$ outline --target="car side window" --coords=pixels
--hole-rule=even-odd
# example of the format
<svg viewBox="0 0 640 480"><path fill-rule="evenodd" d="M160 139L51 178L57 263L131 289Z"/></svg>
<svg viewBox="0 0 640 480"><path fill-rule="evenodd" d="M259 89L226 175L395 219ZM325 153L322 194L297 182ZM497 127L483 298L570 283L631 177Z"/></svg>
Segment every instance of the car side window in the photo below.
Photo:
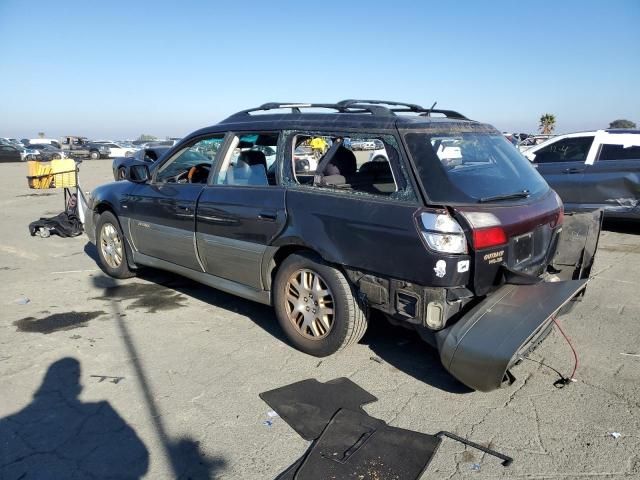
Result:
<svg viewBox="0 0 640 480"><path fill-rule="evenodd" d="M271 132L257 132L255 133L240 133L234 136L231 142L214 183L218 185L264 186L276 185L276 161L278 150L278 143L279 133Z"/></svg>
<svg viewBox="0 0 640 480"><path fill-rule="evenodd" d="M210 172L215 166L214 161L224 139L224 134L218 134L198 141L191 145L182 149L161 165L158 169L154 179L154 183L206 183Z"/></svg>
<svg viewBox="0 0 640 480"><path fill-rule="evenodd" d="M581 137L567 138L553 143L535 152L535 156L534 163L574 162L584 162L586 159L594 139L593 135Z"/></svg>
<svg viewBox="0 0 640 480"><path fill-rule="evenodd" d="M291 148L291 169L294 183L315 188L327 188L337 191L353 194L365 194L415 202L416 198L401 165L399 150L392 136L361 133L346 135L316 135L312 133L299 133L293 137Z"/></svg>
<svg viewBox="0 0 640 480"><path fill-rule="evenodd" d="M598 160L621 160L636 159L640 160L640 145L634 145L630 146L610 144L602 144Z"/></svg>

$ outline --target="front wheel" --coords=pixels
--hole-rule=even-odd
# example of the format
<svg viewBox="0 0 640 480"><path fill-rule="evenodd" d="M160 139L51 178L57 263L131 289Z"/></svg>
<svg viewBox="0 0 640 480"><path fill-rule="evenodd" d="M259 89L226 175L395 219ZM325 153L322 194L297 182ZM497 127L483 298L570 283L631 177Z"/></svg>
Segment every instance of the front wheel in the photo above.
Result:
<svg viewBox="0 0 640 480"><path fill-rule="evenodd" d="M94 160L100 159L100 153L97 151L91 151L89 157Z"/></svg>
<svg viewBox="0 0 640 480"><path fill-rule="evenodd" d="M135 274L129 269L126 256L125 239L116 216L109 211L105 211L100 216L96 224L96 244L102 270L110 276L119 279L131 278Z"/></svg>
<svg viewBox="0 0 640 480"><path fill-rule="evenodd" d="M363 306L357 297L348 281L342 272L319 259L310 255L301 255L293 254L286 259L277 272L273 287L276 313L279 323L292 344L301 351L319 357L328 356L359 341L365 333L368 322Z"/></svg>

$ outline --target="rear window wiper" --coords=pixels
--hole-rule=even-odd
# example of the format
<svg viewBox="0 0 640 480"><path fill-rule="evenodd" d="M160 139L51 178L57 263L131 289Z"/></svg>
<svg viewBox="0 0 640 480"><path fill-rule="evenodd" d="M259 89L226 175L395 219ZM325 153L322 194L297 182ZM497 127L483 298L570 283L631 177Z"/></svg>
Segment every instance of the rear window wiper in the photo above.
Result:
<svg viewBox="0 0 640 480"><path fill-rule="evenodd" d="M530 192L527 190L522 190L522 191L505 194L486 197L483 197L478 200L478 203L485 203L495 201L522 198L527 198L530 196Z"/></svg>

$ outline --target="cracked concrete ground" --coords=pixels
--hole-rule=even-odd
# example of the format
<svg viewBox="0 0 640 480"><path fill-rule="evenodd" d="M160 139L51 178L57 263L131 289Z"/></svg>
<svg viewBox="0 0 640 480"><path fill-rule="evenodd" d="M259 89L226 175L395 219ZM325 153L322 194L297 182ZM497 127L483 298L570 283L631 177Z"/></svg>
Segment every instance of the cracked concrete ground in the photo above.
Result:
<svg viewBox="0 0 640 480"><path fill-rule="evenodd" d="M517 380L512 387L487 394L466 391L442 370L435 354L411 333L376 320L361 343L341 354L323 359L307 356L287 346L270 308L233 297L172 275L150 271L135 279L117 282L105 277L93 261L94 252L85 238L30 238L26 227L31 220L60 213L63 203L61 191L30 192L26 184L26 164L0 164L0 206L2 210L0 254L0 478L96 478L124 476L159 479L186 478L272 479L301 455L308 444L280 419L266 427L268 406L257 397L260 392L311 377L324 381L345 375L380 399L364 408L368 413L393 425L428 433L446 429L514 456L514 464L505 470L496 460L446 439L423 478L640 478L640 273L640 237L637 226L618 226L603 233L591 284L584 300L561 322L580 354L577 382L561 390L554 388L555 372L529 360L516 369ZM571 351L556 331L531 356L568 374L572 366ZM110 161L86 161L81 173L86 190L110 179Z"/></svg>

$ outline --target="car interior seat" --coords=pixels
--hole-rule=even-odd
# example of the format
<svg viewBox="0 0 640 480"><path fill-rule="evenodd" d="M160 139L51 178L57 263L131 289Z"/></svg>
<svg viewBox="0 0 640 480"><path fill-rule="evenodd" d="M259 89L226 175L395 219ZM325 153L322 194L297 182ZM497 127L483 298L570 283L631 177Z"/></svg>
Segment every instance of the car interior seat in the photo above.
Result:
<svg viewBox="0 0 640 480"><path fill-rule="evenodd" d="M363 164L360 168L357 175L358 179L357 185L357 189L369 192L369 193L390 194L396 190L395 183L389 161L370 161Z"/></svg>
<svg viewBox="0 0 640 480"><path fill-rule="evenodd" d="M231 165L227 173L226 184L247 185L268 185L266 162L266 158L263 152L253 150L249 150L241 153L235 163Z"/></svg>
<svg viewBox="0 0 640 480"><path fill-rule="evenodd" d="M338 186L348 184L354 177L357 171L357 163L355 155L352 151L341 145L336 151L322 173L323 173L323 184L328 185Z"/></svg>

